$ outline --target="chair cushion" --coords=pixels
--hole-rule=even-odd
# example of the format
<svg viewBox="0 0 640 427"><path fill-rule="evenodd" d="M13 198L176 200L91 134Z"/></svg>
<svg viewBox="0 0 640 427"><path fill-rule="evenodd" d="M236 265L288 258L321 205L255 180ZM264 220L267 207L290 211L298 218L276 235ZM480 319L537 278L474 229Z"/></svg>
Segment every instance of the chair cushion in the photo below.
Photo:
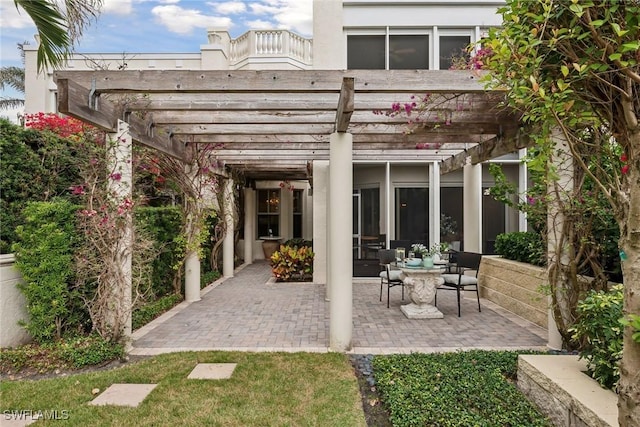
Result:
<svg viewBox="0 0 640 427"><path fill-rule="evenodd" d="M460 276L460 283L463 286L473 285L477 285L478 282L476 277L472 276L465 275L459 276L458 274L444 274L440 277L444 278L445 284L449 284L458 285L458 281Z"/></svg>
<svg viewBox="0 0 640 427"><path fill-rule="evenodd" d="M401 270L390 270L389 275L389 279L392 280L402 280L403 276L403 274ZM381 278L386 279L387 275L386 271L382 271L379 275Z"/></svg>

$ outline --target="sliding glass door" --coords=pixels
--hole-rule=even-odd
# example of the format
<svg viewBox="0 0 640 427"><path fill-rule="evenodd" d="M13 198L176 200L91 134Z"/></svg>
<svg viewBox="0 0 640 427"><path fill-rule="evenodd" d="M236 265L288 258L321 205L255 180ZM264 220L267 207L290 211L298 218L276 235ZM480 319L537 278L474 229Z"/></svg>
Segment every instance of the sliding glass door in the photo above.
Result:
<svg viewBox="0 0 640 427"><path fill-rule="evenodd" d="M428 244L429 240L429 188L396 188L395 193L395 238L398 240L408 240L412 243L421 243Z"/></svg>

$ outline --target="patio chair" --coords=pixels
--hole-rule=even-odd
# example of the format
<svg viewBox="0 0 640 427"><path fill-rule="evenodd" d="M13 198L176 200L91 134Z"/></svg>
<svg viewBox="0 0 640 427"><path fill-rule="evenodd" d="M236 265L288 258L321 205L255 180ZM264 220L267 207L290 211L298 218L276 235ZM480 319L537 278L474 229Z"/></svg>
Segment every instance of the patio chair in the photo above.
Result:
<svg viewBox="0 0 640 427"><path fill-rule="evenodd" d="M437 293L441 290L455 290L457 294L458 316L461 317L461 303L460 298L461 290L467 290L467 288L474 288L477 296L478 309L481 313L481 308L479 299L478 278L478 273L481 261L482 255L478 253L466 252L458 252L456 255L455 265L452 266L452 272L446 273L441 276L444 280L444 284L439 287L436 292L435 303L437 306ZM464 274L468 271L475 271L475 276Z"/></svg>
<svg viewBox="0 0 640 427"><path fill-rule="evenodd" d="M404 283L402 279L402 271L392 265L396 260L396 251L392 249L389 250L383 249L378 251L379 260L381 268L379 275L381 280L380 289L380 301L382 301L382 293L384 285L387 284L387 308L389 308L390 290L392 287L401 286L402 290L402 300L404 300Z"/></svg>

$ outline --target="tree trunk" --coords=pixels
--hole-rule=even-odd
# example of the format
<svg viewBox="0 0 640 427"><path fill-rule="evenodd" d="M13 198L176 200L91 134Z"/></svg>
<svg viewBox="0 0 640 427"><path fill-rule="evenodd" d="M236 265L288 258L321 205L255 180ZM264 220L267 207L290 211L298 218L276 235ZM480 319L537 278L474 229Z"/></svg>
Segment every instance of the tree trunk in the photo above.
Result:
<svg viewBox="0 0 640 427"><path fill-rule="evenodd" d="M624 310L625 316L631 314L640 315L640 175L640 158L634 152L628 172L629 186L629 210L626 224L621 224L622 267L624 280ZM640 426L640 344L632 340L633 329L627 326L624 331L623 354L620 369L621 373L618 404L619 414L619 424L623 427L635 427ZM640 132L636 132L631 136L630 147L640 147Z"/></svg>

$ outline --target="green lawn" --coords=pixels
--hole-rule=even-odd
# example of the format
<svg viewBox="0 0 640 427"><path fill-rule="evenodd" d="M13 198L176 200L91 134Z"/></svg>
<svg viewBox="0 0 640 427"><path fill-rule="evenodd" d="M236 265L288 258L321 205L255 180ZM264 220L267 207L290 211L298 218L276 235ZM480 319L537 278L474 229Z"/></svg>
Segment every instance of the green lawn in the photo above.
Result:
<svg viewBox="0 0 640 427"><path fill-rule="evenodd" d="M23 410L68 412L68 420L41 422L37 425L106 426L161 426L165 425L200 426L366 426L356 377L348 357L343 354L211 352L185 352L157 356L117 369L35 381L4 381L0 386L0 411ZM97 388L103 391L113 383L157 383L158 385L142 404L136 408L108 406L100 407L87 405L93 398L92 389ZM232 378L224 380L191 380L186 378L197 363L238 363Z"/></svg>

